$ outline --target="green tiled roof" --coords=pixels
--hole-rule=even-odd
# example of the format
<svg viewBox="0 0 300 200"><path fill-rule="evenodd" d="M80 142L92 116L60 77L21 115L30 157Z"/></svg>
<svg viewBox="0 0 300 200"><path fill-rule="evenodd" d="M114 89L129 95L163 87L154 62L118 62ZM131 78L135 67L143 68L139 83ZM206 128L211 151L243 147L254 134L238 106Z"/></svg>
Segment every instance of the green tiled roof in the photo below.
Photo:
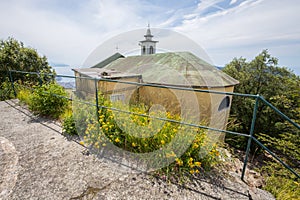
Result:
<svg viewBox="0 0 300 200"><path fill-rule="evenodd" d="M155 83L173 85L181 86L204 87L211 87L230 86L238 84L239 82L215 67L211 65L189 52L172 52L168 53L159 53L150 55L136 56L131 56L124 58L120 58L112 62L103 68L116 70L121 72L128 73L141 74L144 82L151 83Z"/></svg>

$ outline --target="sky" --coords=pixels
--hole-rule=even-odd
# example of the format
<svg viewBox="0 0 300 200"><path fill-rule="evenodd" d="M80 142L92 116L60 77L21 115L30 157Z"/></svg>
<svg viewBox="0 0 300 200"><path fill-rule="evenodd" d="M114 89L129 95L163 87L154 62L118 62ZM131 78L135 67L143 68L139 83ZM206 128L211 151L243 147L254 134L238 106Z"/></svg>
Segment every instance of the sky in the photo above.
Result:
<svg viewBox="0 0 300 200"><path fill-rule="evenodd" d="M146 29L149 22L155 39L159 40L159 34L155 35L155 29L164 29L174 31L189 38L200 46L207 54L214 65L223 66L235 58L243 57L250 61L264 49L268 49L271 55L279 59L279 66L284 66L293 70L296 74L300 75L300 2L295 0L171 0L59 0L0 0L0 39L6 39L12 37L22 42L27 46L37 49L40 54L46 56L50 63L62 63L77 67L82 66L91 53L102 43L123 33L139 29ZM140 40L144 39L142 34Z"/></svg>

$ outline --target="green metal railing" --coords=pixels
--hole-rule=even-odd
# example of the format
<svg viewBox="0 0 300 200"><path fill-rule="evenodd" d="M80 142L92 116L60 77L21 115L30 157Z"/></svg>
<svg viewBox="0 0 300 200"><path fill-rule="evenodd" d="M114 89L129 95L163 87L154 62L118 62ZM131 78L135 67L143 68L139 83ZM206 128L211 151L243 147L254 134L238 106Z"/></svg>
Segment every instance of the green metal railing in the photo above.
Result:
<svg viewBox="0 0 300 200"><path fill-rule="evenodd" d="M255 124L258 111L258 106L260 102L267 106L277 113L280 116L291 124L297 129L300 130L300 125L295 122L262 97L263 96L257 95L245 94L229 92L224 92L208 90L204 90L171 86L155 84L144 83L130 82L125 81L100 78L80 77L71 76L65 75L59 75L47 74L45 75L60 77L64 78L81 79L92 80L95 84L95 104L90 102L82 101L80 102L91 105L96 107L97 111L99 111L100 108L109 109L130 114L166 121L176 123L193 127L196 127L213 131L246 137L248 138L246 150L242 172L241 179L244 180L245 173L250 153L251 142L257 143L256 144L266 151L275 159L299 179L300 175L293 169L287 164L283 161L273 152L259 141L254 135ZM121 110L116 108L108 107L99 104L98 93L98 89L97 84L99 80L104 81L110 82L121 83L138 86L146 86L158 88L164 88L187 91L207 93L224 95L228 95L244 97L255 99L255 103L253 109L253 116L251 121L251 125L249 134L242 133L231 131L224 130L201 125L178 121L170 119L158 117ZM10 78L12 88L16 97L16 93L13 76L13 73L18 73L35 75L40 77L40 74L35 72L28 72L11 70L9 73L9 80ZM73 100L67 97L59 96L66 99ZM99 117L99 113L97 112L97 116ZM42 84L42 81L39 82Z"/></svg>

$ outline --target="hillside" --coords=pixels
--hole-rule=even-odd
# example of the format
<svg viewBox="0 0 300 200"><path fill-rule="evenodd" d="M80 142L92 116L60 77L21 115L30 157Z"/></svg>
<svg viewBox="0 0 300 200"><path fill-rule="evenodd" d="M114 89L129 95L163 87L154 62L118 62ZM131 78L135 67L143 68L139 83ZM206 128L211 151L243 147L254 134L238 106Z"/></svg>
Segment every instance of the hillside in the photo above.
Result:
<svg viewBox="0 0 300 200"><path fill-rule="evenodd" d="M240 174L233 172L227 173L214 171L209 173L196 176L184 187L178 185L174 183L168 183L147 174L126 169L116 163L104 158L98 158L88 152L88 150L72 140L67 140L61 133L61 127L57 122L34 116L27 110L19 105L17 100L0 102L0 108L2 115L0 115L0 175L0 199L274 199L270 194L262 190L246 184L240 180Z"/></svg>

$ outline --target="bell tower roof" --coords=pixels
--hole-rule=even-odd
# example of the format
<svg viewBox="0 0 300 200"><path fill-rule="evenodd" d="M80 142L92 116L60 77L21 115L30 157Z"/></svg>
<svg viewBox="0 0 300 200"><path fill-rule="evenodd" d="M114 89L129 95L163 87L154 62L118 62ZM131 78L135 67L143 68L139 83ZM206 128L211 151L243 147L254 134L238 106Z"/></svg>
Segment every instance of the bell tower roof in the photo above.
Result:
<svg viewBox="0 0 300 200"><path fill-rule="evenodd" d="M145 40L140 41L139 44L141 47L141 55L146 55L155 54L156 52L156 43L159 41L156 41L152 40L153 36L151 33L150 26L150 24L148 24L148 26L145 36L144 34Z"/></svg>
<svg viewBox="0 0 300 200"><path fill-rule="evenodd" d="M145 36L144 34L145 40L139 42L146 42L146 41L155 43L159 41L154 41L152 40L153 36L151 33L150 26L150 24L148 24L148 26Z"/></svg>
<svg viewBox="0 0 300 200"><path fill-rule="evenodd" d="M148 24L148 27L145 35L144 36L146 40L149 39L151 40L153 36L151 33L150 26L150 24Z"/></svg>

